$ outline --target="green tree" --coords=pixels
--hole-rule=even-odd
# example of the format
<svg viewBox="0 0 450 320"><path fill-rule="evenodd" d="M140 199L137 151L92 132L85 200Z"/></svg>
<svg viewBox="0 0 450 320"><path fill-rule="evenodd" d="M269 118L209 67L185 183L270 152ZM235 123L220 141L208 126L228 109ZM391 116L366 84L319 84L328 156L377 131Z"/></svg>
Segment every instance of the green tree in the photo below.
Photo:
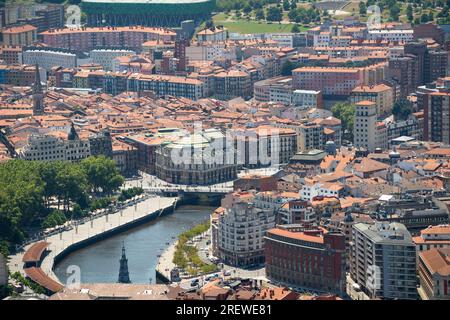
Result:
<svg viewBox="0 0 450 320"><path fill-rule="evenodd" d="M281 70L281 75L284 76L288 76L292 75L292 71L295 67L295 65L289 60L287 60L287 61L283 63Z"/></svg>
<svg viewBox="0 0 450 320"><path fill-rule="evenodd" d="M400 12L400 8L397 3L395 3L391 6L390 7L389 11L390 19L393 21L398 21L399 19Z"/></svg>
<svg viewBox="0 0 450 320"><path fill-rule="evenodd" d="M64 163L62 167L58 172L56 177L56 181L58 188L58 209L61 199L63 202L63 208L64 212L69 211L70 203L79 201L87 197L88 183L86 173L82 169L80 165L68 163Z"/></svg>
<svg viewBox="0 0 450 320"><path fill-rule="evenodd" d="M412 104L409 100L405 99L402 99L394 103L392 110L392 114L393 114L396 120L406 120L413 111L413 107Z"/></svg>
<svg viewBox="0 0 450 320"><path fill-rule="evenodd" d="M336 103L332 108L333 116L341 120L341 124L344 135L349 141L353 141L353 130L355 110L355 105L348 103Z"/></svg>
<svg viewBox="0 0 450 320"><path fill-rule="evenodd" d="M290 9L290 5L289 0L283 0L283 9L284 11L288 11Z"/></svg>
<svg viewBox="0 0 450 320"><path fill-rule="evenodd" d="M278 21L278 22L282 20L282 11L280 8L274 7L270 7L268 10L266 19L269 21Z"/></svg>
<svg viewBox="0 0 450 320"><path fill-rule="evenodd" d="M365 3L363 2L365 1L361 1L359 4L359 14L362 15L366 15L367 13L367 8Z"/></svg>
<svg viewBox="0 0 450 320"><path fill-rule="evenodd" d="M93 192L98 194L101 193L111 194L114 191L118 190L123 183L124 179L120 174L113 160L105 157L106 156L101 156L97 157L89 157L81 161L81 165L86 175L88 184Z"/></svg>
<svg viewBox="0 0 450 320"><path fill-rule="evenodd" d="M300 29L298 25L296 24L295 23L291 30L292 33L299 33L300 31Z"/></svg>
<svg viewBox="0 0 450 320"><path fill-rule="evenodd" d="M264 20L265 18L264 10L260 8L256 10L255 13L255 18L258 20Z"/></svg>
<svg viewBox="0 0 450 320"><path fill-rule="evenodd" d="M408 4L406 11L407 18L409 22L412 22L414 19L413 8L411 4Z"/></svg>

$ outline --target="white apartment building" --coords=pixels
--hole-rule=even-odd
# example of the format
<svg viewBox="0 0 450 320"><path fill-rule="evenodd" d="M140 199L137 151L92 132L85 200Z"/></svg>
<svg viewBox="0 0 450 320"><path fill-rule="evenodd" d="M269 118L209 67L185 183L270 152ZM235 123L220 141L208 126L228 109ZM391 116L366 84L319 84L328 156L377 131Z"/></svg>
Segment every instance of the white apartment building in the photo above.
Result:
<svg viewBox="0 0 450 320"><path fill-rule="evenodd" d="M312 206L306 201L293 200L286 203L280 208L278 212L281 225L282 224L293 224L312 223L316 221L316 215L314 210Z"/></svg>
<svg viewBox="0 0 450 320"><path fill-rule="evenodd" d="M77 68L77 58L76 54L60 51L40 49L30 49L32 50L27 50L19 54L19 61L21 64L34 65L38 64L40 68L50 71L52 67L56 66L60 66L64 68Z"/></svg>
<svg viewBox="0 0 450 320"><path fill-rule="evenodd" d="M287 47L294 48L294 34L290 33L270 33L252 34L230 33L228 38L231 40L238 40L236 41L248 40L252 41L257 40L272 40L276 42L278 47Z"/></svg>
<svg viewBox="0 0 450 320"><path fill-rule="evenodd" d="M266 210L270 210L275 211L279 210L284 204L290 201L298 198L298 194L291 192L262 191L264 192L258 192L255 196L253 200L255 207Z"/></svg>
<svg viewBox="0 0 450 320"><path fill-rule="evenodd" d="M135 55L136 53L134 51L130 50L101 49L91 50L89 55L92 63L101 65L105 71L118 71L114 70L114 66L113 61L118 57L130 55Z"/></svg>
<svg viewBox="0 0 450 320"><path fill-rule="evenodd" d="M354 131L354 144L356 148L364 148L371 152L373 152L378 146L376 141L377 117L377 110L376 103L368 100L364 100L356 103L355 106Z"/></svg>
<svg viewBox="0 0 450 320"><path fill-rule="evenodd" d="M226 59L235 60L237 59L236 52L236 47L228 45L228 46L223 43L205 43L201 44L199 43L185 48L186 52L185 53L187 58L191 61L199 60L214 61L220 59Z"/></svg>
<svg viewBox="0 0 450 320"><path fill-rule="evenodd" d="M380 39L385 40L392 42L408 42L413 40L414 36L414 31L411 29L399 29L401 30L393 29L394 30L388 29L382 29L380 30L369 30L368 33L367 38L370 40L376 40Z"/></svg>
<svg viewBox="0 0 450 320"><path fill-rule="evenodd" d="M377 222L374 224L357 223L353 225L352 232L352 241L350 244L350 272L352 280L360 287L362 291L372 299L376 297L390 299L417 299L416 260L416 248L409 232L403 224L397 223Z"/></svg>
<svg viewBox="0 0 450 320"><path fill-rule="evenodd" d="M305 107L321 107L321 93L320 91L310 90L305 90L297 89L292 92L292 104L296 106Z"/></svg>
<svg viewBox="0 0 450 320"><path fill-rule="evenodd" d="M346 195L346 190L344 185L340 183L334 183L310 182L306 182L302 187L299 193L302 200L312 201L316 197L321 197L319 196L328 197L334 197L338 198L342 197Z"/></svg>
<svg viewBox="0 0 450 320"><path fill-rule="evenodd" d="M46 135L31 135L29 138L28 143L19 153L19 157L26 160L41 161L77 161L85 158L90 155L90 145L88 140L73 139L67 138L67 139L54 135L48 134Z"/></svg>
<svg viewBox="0 0 450 320"><path fill-rule="evenodd" d="M218 27L210 28L206 28L198 32L197 35L198 42L202 43L205 42L216 42L225 41L227 38L227 29L223 27L217 26Z"/></svg>
<svg viewBox="0 0 450 320"><path fill-rule="evenodd" d="M228 264L242 267L259 265L264 262L264 237L267 231L275 226L275 212L271 210L265 210L257 208L252 204L243 199L237 198L232 194L228 194L221 205L225 207L225 213L219 216L218 225L218 254L220 259Z"/></svg>

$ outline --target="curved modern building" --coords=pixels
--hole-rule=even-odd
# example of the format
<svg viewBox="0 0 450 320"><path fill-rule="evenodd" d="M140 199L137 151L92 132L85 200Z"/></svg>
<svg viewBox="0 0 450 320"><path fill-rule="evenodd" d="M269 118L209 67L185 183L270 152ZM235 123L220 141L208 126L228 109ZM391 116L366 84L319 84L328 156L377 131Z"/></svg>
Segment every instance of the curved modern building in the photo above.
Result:
<svg viewBox="0 0 450 320"><path fill-rule="evenodd" d="M89 26L125 26L134 25L149 26L172 27L179 27L182 21L191 20L198 22L209 18L211 13L215 7L215 0L82 0L81 5L82 9L87 17L87 22Z"/></svg>

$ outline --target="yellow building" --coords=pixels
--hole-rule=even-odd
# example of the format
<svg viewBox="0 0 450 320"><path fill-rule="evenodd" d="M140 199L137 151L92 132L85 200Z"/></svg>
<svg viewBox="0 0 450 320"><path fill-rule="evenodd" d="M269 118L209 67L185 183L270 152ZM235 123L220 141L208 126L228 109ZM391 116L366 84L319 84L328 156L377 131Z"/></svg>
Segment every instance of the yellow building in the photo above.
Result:
<svg viewBox="0 0 450 320"><path fill-rule="evenodd" d="M358 86L353 89L350 98L351 103L356 103L362 101L367 100L375 102L377 109L377 115L389 114L391 113L394 101L394 93L393 88L387 85L383 84L380 84L372 86Z"/></svg>
<svg viewBox="0 0 450 320"><path fill-rule="evenodd" d="M28 46L32 44L36 41L37 37L37 28L31 25L25 25L21 26L7 28L2 30L3 38L3 44L10 46Z"/></svg>

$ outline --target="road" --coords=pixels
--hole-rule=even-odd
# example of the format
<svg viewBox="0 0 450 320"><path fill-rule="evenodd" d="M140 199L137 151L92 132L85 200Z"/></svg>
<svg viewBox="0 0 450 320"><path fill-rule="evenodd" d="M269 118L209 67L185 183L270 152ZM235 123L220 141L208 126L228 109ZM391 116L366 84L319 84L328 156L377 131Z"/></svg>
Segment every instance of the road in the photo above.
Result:
<svg viewBox="0 0 450 320"><path fill-rule="evenodd" d="M58 233L47 237L45 240L50 242L49 249L50 253L42 260L41 267L44 272L53 279L58 280L52 269L54 258L69 246L76 243L87 239L91 237L113 229L141 218L151 213L173 205L177 198L157 197L153 196L135 204L127 206L121 210L114 213L98 217L92 217L92 219L76 226L69 230ZM29 244L20 252L10 257L8 266L11 272L19 271L24 275L22 259L24 252L33 244Z"/></svg>

